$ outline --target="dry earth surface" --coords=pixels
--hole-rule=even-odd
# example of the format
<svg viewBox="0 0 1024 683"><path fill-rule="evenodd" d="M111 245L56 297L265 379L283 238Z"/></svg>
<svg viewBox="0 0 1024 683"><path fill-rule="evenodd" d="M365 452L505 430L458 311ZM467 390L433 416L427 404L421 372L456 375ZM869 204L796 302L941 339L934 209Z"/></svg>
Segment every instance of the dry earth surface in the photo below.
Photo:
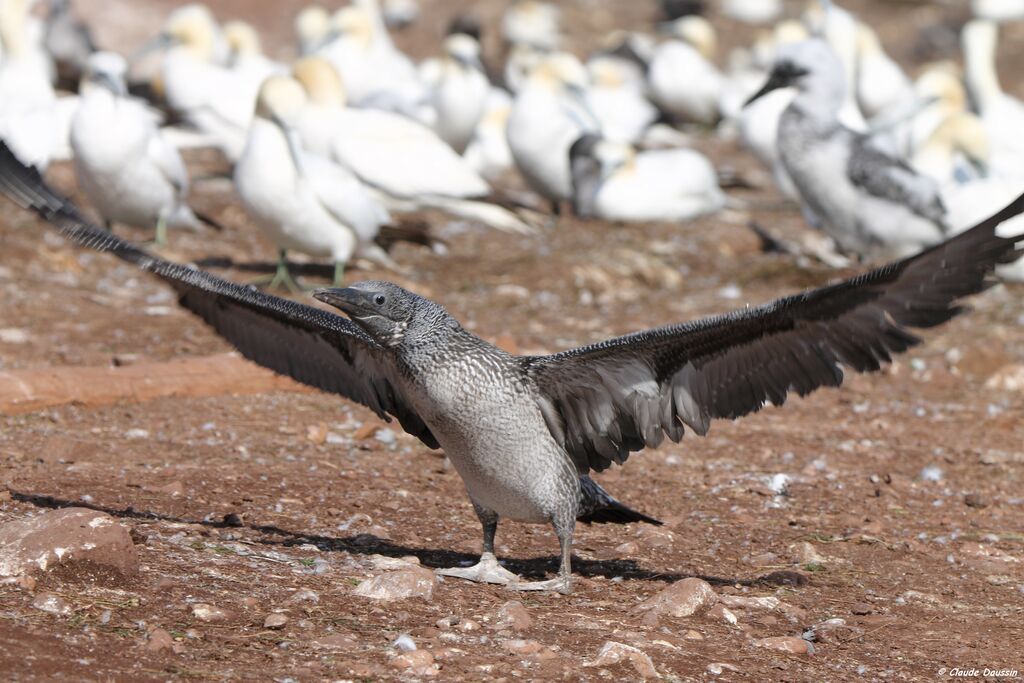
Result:
<svg viewBox="0 0 1024 683"><path fill-rule="evenodd" d="M178 309L167 287L113 259L72 247L5 201L0 216L0 374L0 392L53 375L64 379L51 407L0 415L0 558L11 553L10 535L41 525L33 553L49 570L0 581L0 673L7 680L551 680L627 680L658 676L671 680L933 680L950 668L1024 669L1024 391L1011 377L1024 361L1024 288L999 286L975 300L973 312L924 337L926 342L885 371L733 423L716 423L709 435L638 455L599 479L617 497L665 521L665 526L580 526L575 543L576 590L570 595L517 595L502 588L435 579L428 569L475 560L480 532L459 478L442 457L345 400L280 385L224 356L230 349L196 319ZM748 207L685 225L620 226L564 219L536 239L515 238L428 216L451 246L445 258L401 244L393 255L414 273L398 282L442 302L475 333L519 352L551 351L624 332L761 302L840 275L759 251L745 224L751 218L794 240L804 230L797 210L781 202L765 176L735 144L697 131L697 144L719 164L733 167L764 188L735 194ZM229 195L213 184L197 188L197 201L232 227L226 234L173 234L168 258L266 265L273 255ZM957 4L848 2L880 28L893 53L910 68L922 59L912 44L921 27L964 16ZM649 2L566 2L574 46L585 48L613 26L644 27L654 15ZM555 571L557 541L547 528L508 523L498 529L498 552L515 572L539 578ZM174 2L81 2L106 39L127 47ZM450 15L471 4L486 18L496 17L503 2L424 1L425 23L399 38L416 55L429 55ZM296 3L225 2L215 3L221 16L250 15L282 41ZM194 390L159 391L170 367L201 368ZM151 388L103 392L133 369ZM749 40L752 32L728 24L727 45ZM1004 65L1020 64L1023 40L1000 56ZM69 168L55 167L53 182L73 189ZM1021 92L1020 70L1006 67L1007 87ZM350 280L394 275L352 269ZM251 269L223 270L231 278L252 278Z"/></svg>

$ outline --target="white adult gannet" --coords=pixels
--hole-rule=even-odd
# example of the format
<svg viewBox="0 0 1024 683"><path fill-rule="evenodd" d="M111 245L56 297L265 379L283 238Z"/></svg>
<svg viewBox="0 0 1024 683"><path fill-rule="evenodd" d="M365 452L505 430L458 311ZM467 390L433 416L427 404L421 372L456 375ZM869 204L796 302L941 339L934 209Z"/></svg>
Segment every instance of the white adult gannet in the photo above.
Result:
<svg viewBox="0 0 1024 683"><path fill-rule="evenodd" d="M279 249L278 268L270 287L284 285L293 290L298 289L287 270L286 251L292 249L314 256L328 256L335 262L335 285L340 284L345 266L355 254L392 266L390 260L373 242L382 224L389 221L388 213L352 174L338 165L303 149L298 129L307 99L301 85L289 76L271 76L262 86L258 96L256 112L244 150L235 167L234 178L242 202L264 233Z"/></svg>
<svg viewBox="0 0 1024 683"><path fill-rule="evenodd" d="M351 171L364 183L380 193L389 209L408 212L421 208L435 208L511 232L528 233L534 230L513 213L499 206L482 201L493 193L490 187L458 154L429 128L406 117L383 110L350 108L346 106L345 90L337 73L326 60L316 57L307 57L295 63L293 73L310 98L297 123L304 144L313 152L327 156Z"/></svg>
<svg viewBox="0 0 1024 683"><path fill-rule="evenodd" d="M231 73L244 83L250 86L253 93L252 99L253 107L260 87L265 80L273 75L287 75L289 69L285 64L269 58L263 52L261 39L253 26L242 20L233 20L225 23L222 30L229 49L228 66Z"/></svg>
<svg viewBox="0 0 1024 683"><path fill-rule="evenodd" d="M67 146L67 131L69 116L63 109L58 109L58 99L51 83L53 64L39 42L31 34L29 13L31 6L30 0L0 0L0 43L3 49L3 57L0 61L0 135L23 163L44 170L55 156Z"/></svg>
<svg viewBox="0 0 1024 683"><path fill-rule="evenodd" d="M641 138L645 130L658 119L659 111L645 96L646 85L643 70L635 63L612 54L599 54L592 57L586 64L590 82L587 94L587 100L600 126L603 135L607 140L635 143Z"/></svg>
<svg viewBox="0 0 1024 683"><path fill-rule="evenodd" d="M717 37L711 24L705 18L695 15L689 15L676 20L666 26L673 38L658 46L655 51L649 67L648 80L651 98L660 109L673 119L713 126L720 118L719 102L726 88L725 78L712 61L717 48Z"/></svg>
<svg viewBox="0 0 1024 683"><path fill-rule="evenodd" d="M858 21L851 13L839 6L832 0L812 0L805 18L812 32L827 41L840 61L843 73L844 95L839 116L841 122L850 129L859 132L866 132L869 128L857 102L858 37Z"/></svg>
<svg viewBox="0 0 1024 683"><path fill-rule="evenodd" d="M781 0L722 0L722 13L731 18L749 24L769 24L777 20L783 9Z"/></svg>
<svg viewBox="0 0 1024 683"><path fill-rule="evenodd" d="M319 5L309 5L301 10L295 17L293 24L298 50L300 56L312 55L326 45L331 29L331 15L325 8Z"/></svg>
<svg viewBox="0 0 1024 683"><path fill-rule="evenodd" d="M962 38L966 67L966 79L971 98L987 130L992 146L992 169L997 173L1012 177L1024 177L1024 102L1004 93L1000 85L995 64L998 35L998 26L990 21L973 20L963 28Z"/></svg>
<svg viewBox="0 0 1024 683"><path fill-rule="evenodd" d="M536 67L515 97L509 118L507 132L509 146L518 169L531 188L543 197L551 201L557 210L560 202L570 201L572 197L572 184L568 154L571 145L585 132L598 132L600 126L589 109L586 90L588 86L586 70L576 57L567 53L554 53Z"/></svg>
<svg viewBox="0 0 1024 683"><path fill-rule="evenodd" d="M979 19L1002 23L1007 22L1024 21L1024 0L971 0L971 9L974 16Z"/></svg>
<svg viewBox="0 0 1024 683"><path fill-rule="evenodd" d="M988 134L981 120L971 112L963 111L948 116L934 129L929 137L915 149L909 161L915 170L936 180L942 186L952 183L960 184L989 175L992 151ZM1020 182L1024 186L1024 177Z"/></svg>
<svg viewBox="0 0 1024 683"><path fill-rule="evenodd" d="M436 64L437 72L431 79L429 100L436 113L433 127L437 134L457 152L463 154L470 142L478 124L485 114L491 86L480 58L480 44L475 38L464 33L453 33L444 40L444 56Z"/></svg>
<svg viewBox="0 0 1024 683"><path fill-rule="evenodd" d="M411 60L394 46L379 15L379 9L374 2L344 6L331 17L331 27L324 46L315 53L329 61L343 78L348 100L353 106L380 108L398 112L419 120L429 119L429 104L426 89L419 79L417 69Z"/></svg>
<svg viewBox="0 0 1024 683"><path fill-rule="evenodd" d="M507 139L507 128L513 100L508 92L500 88L492 87L485 102L485 114L478 123L471 141L463 155L466 162L476 173L489 180L495 180L514 167L514 163Z"/></svg>
<svg viewBox="0 0 1024 683"><path fill-rule="evenodd" d="M857 28L857 66L856 97L861 112L868 121L884 121L894 116L899 116L913 109L915 99L911 82L900 66L886 54L877 33L865 24L859 22Z"/></svg>
<svg viewBox="0 0 1024 683"><path fill-rule="evenodd" d="M858 254L908 254L939 241L945 233L944 210L936 183L874 147L868 138L842 125L838 117L845 95L842 64L825 40L814 39L781 48L768 81L752 100L778 87L796 87L797 95L781 117L778 136L780 159L798 191L805 217L811 225L824 231L843 249Z"/></svg>
<svg viewBox="0 0 1024 683"><path fill-rule="evenodd" d="M208 9L201 5L188 5L172 12L167 19L160 35L141 50L140 54L154 49L168 48L163 58L161 73L168 103L189 124L212 139L229 160L236 161L244 146L249 125L252 119L255 94L251 83L239 78L228 68L218 63L218 51L223 50L226 56L228 49L219 27Z"/></svg>
<svg viewBox="0 0 1024 683"><path fill-rule="evenodd" d="M178 151L163 136L157 124L157 115L142 102L129 97L125 83L127 63L121 56L107 52L96 52L87 59L83 95L72 122L70 139L80 188L107 224L120 223L144 229L156 228L156 243L166 244L166 227L198 229L200 221L188 205L189 177Z"/></svg>
<svg viewBox="0 0 1024 683"><path fill-rule="evenodd" d="M725 204L725 196L719 187L715 170L706 157L691 149L655 150L638 153L631 145L604 140L595 135L587 134L574 143L570 151L574 188L574 205L577 215L621 222L666 221L685 221L720 210Z"/></svg>
<svg viewBox="0 0 1024 683"><path fill-rule="evenodd" d="M419 18L420 14L420 8L417 0L383 0L382 12L385 23L389 28L403 29L409 26Z"/></svg>
<svg viewBox="0 0 1024 683"><path fill-rule="evenodd" d="M515 0L511 7L507 9L502 19L501 27L502 35L506 42L513 45L525 45L545 51L552 51L558 49L561 43L561 31L560 27L561 15L559 8L553 4L536 0Z"/></svg>

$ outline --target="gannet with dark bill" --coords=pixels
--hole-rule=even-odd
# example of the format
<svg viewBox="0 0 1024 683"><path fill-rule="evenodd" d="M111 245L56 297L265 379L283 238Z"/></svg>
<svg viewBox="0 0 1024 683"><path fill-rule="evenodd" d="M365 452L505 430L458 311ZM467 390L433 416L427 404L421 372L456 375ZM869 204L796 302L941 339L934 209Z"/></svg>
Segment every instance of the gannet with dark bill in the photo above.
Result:
<svg viewBox="0 0 1024 683"><path fill-rule="evenodd" d="M1014 241L995 234L1000 223L1024 212L1024 194L1008 207L964 233L915 256L831 285L724 315L662 327L547 356L514 356L485 342L460 325L442 306L388 282L363 282L344 289L319 289L313 296L345 313L346 317L225 281L203 271L159 259L90 224L73 204L47 187L40 176L0 147L0 188L23 206L35 210L73 242L114 255L160 277L177 291L180 304L200 316L247 358L304 383L360 402L385 419L396 418L405 430L433 448L442 447L464 481L483 529L483 555L474 567L441 570L442 574L505 584L521 590L570 590L572 540L576 521L654 521L611 499L588 475L625 462L630 453L682 438L686 429L705 435L713 418L733 419L785 401L790 391L803 396L820 387L841 385L845 370L876 371L893 356L923 341L910 329L936 327L965 310L959 299L990 287L993 268L1021 256ZM553 525L561 546L560 574L552 580L526 583L498 565L494 555L494 534L500 518Z"/></svg>
<svg viewBox="0 0 1024 683"><path fill-rule="evenodd" d="M843 250L860 255L879 254L906 255L941 240L946 233L945 214L937 183L877 147L870 138L846 127L838 118L845 96L842 66L832 49L822 39L811 40L780 47L771 73L763 88L749 99L749 103L776 89L793 86L797 95L781 115L777 136L779 159L796 187L805 217L812 226L826 232Z"/></svg>

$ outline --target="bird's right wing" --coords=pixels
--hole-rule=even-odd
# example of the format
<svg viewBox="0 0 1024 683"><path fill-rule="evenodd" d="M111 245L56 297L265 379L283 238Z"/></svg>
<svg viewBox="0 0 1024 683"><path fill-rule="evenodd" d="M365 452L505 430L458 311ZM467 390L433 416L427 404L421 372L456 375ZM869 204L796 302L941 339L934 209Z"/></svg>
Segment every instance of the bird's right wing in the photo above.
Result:
<svg viewBox="0 0 1024 683"><path fill-rule="evenodd" d="M538 388L538 403L553 437L566 449L581 473L623 463L631 452L659 445L666 435L675 442L682 438L685 425L700 435L706 433L712 419L733 419L759 410L768 403L780 406L791 392L803 396L823 386L840 386L846 369L869 373L921 341L911 330L933 328L965 310L959 300L990 287L995 266L1017 260L1023 253L1014 243L1024 241L1024 234L1007 239L996 234L1000 224L1024 212L1024 194L1003 210L964 232L913 257L887 265L840 282L727 314L641 332L548 356L521 358L521 363Z"/></svg>
<svg viewBox="0 0 1024 683"><path fill-rule="evenodd" d="M304 384L345 397L366 406L388 422L393 415L405 430L432 448L438 448L437 441L402 392L388 353L350 320L321 309L267 294L252 287L231 283L199 269L163 260L126 242L89 222L75 205L49 188L35 170L22 165L4 144L0 143L0 189L23 207L33 210L60 230L67 239L79 245L112 254L160 277L177 291L181 305L203 319L247 359Z"/></svg>

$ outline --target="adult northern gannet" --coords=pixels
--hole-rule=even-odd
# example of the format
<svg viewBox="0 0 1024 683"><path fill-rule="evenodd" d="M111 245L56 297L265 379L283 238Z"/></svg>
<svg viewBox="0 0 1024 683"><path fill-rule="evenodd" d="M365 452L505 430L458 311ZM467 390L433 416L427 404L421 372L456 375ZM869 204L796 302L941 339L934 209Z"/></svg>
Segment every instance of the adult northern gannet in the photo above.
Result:
<svg viewBox="0 0 1024 683"><path fill-rule="evenodd" d="M582 217L595 217L610 221L633 222L658 221L689 221L699 216L717 211L724 207L726 198L719 186L716 172L709 160L698 152L688 149L670 149L639 152L629 144L605 140L593 135L584 135L570 149L570 160L573 176L575 213Z"/></svg>
<svg viewBox="0 0 1024 683"><path fill-rule="evenodd" d="M391 261L373 242L383 224L389 222L389 214L350 172L325 158L303 150L298 128L306 102L306 95L301 85L290 77L272 75L260 88L255 116L246 145L234 171L236 187L244 205L266 235L279 249L278 270L270 284L272 288L281 285L298 291L287 270L286 251L292 249L314 256L329 256L335 264L335 283L340 285L344 267L354 255L362 255L393 268Z"/></svg>
<svg viewBox="0 0 1024 683"><path fill-rule="evenodd" d="M454 150L427 127L404 116L383 110L349 108L346 104L346 94L338 74L326 60L312 57L299 60L293 67L295 76L310 97L298 123L303 142L312 151L330 158L347 168L369 187L377 191L390 209L396 211L410 211L422 208L434 208L510 232L529 233L534 229L509 210L485 200L493 194L490 186Z"/></svg>
<svg viewBox="0 0 1024 683"><path fill-rule="evenodd" d="M164 137L158 125L157 114L144 103L128 96L125 80L128 65L120 55L107 52L96 52L87 61L83 93L72 123L70 139L80 187L107 224L120 223L144 229L156 228L156 243L166 244L166 227L198 228L200 220L187 203L189 177L179 152ZM216 223L204 217L204 221L216 227Z"/></svg>
<svg viewBox="0 0 1024 683"><path fill-rule="evenodd" d="M786 401L790 392L804 396L823 386L841 386L845 371L873 372L922 341L913 328L934 328L968 309L960 300L990 287L993 268L1021 256L1014 239L995 235L1000 224L1024 211L1024 196L963 234L914 256L827 286L719 316L637 332L591 345L544 356L513 356L472 334L438 304L388 282L361 282L347 288L318 290L313 296L348 316L272 296L148 254L87 222L75 206L49 189L38 176L0 147L0 187L23 206L35 210L75 243L107 252L158 276L177 291L179 303L200 316L247 358L304 383L363 404L385 419L393 418L430 448L443 448L464 482L483 531L482 555L476 566L438 570L443 575L507 585L510 589L570 592L572 543L576 522L657 522L612 499L588 474L626 462L632 452L682 439L687 429L704 436L715 419L734 419ZM501 519L554 526L562 556L557 578L527 583L500 566L494 554L495 532Z"/></svg>

